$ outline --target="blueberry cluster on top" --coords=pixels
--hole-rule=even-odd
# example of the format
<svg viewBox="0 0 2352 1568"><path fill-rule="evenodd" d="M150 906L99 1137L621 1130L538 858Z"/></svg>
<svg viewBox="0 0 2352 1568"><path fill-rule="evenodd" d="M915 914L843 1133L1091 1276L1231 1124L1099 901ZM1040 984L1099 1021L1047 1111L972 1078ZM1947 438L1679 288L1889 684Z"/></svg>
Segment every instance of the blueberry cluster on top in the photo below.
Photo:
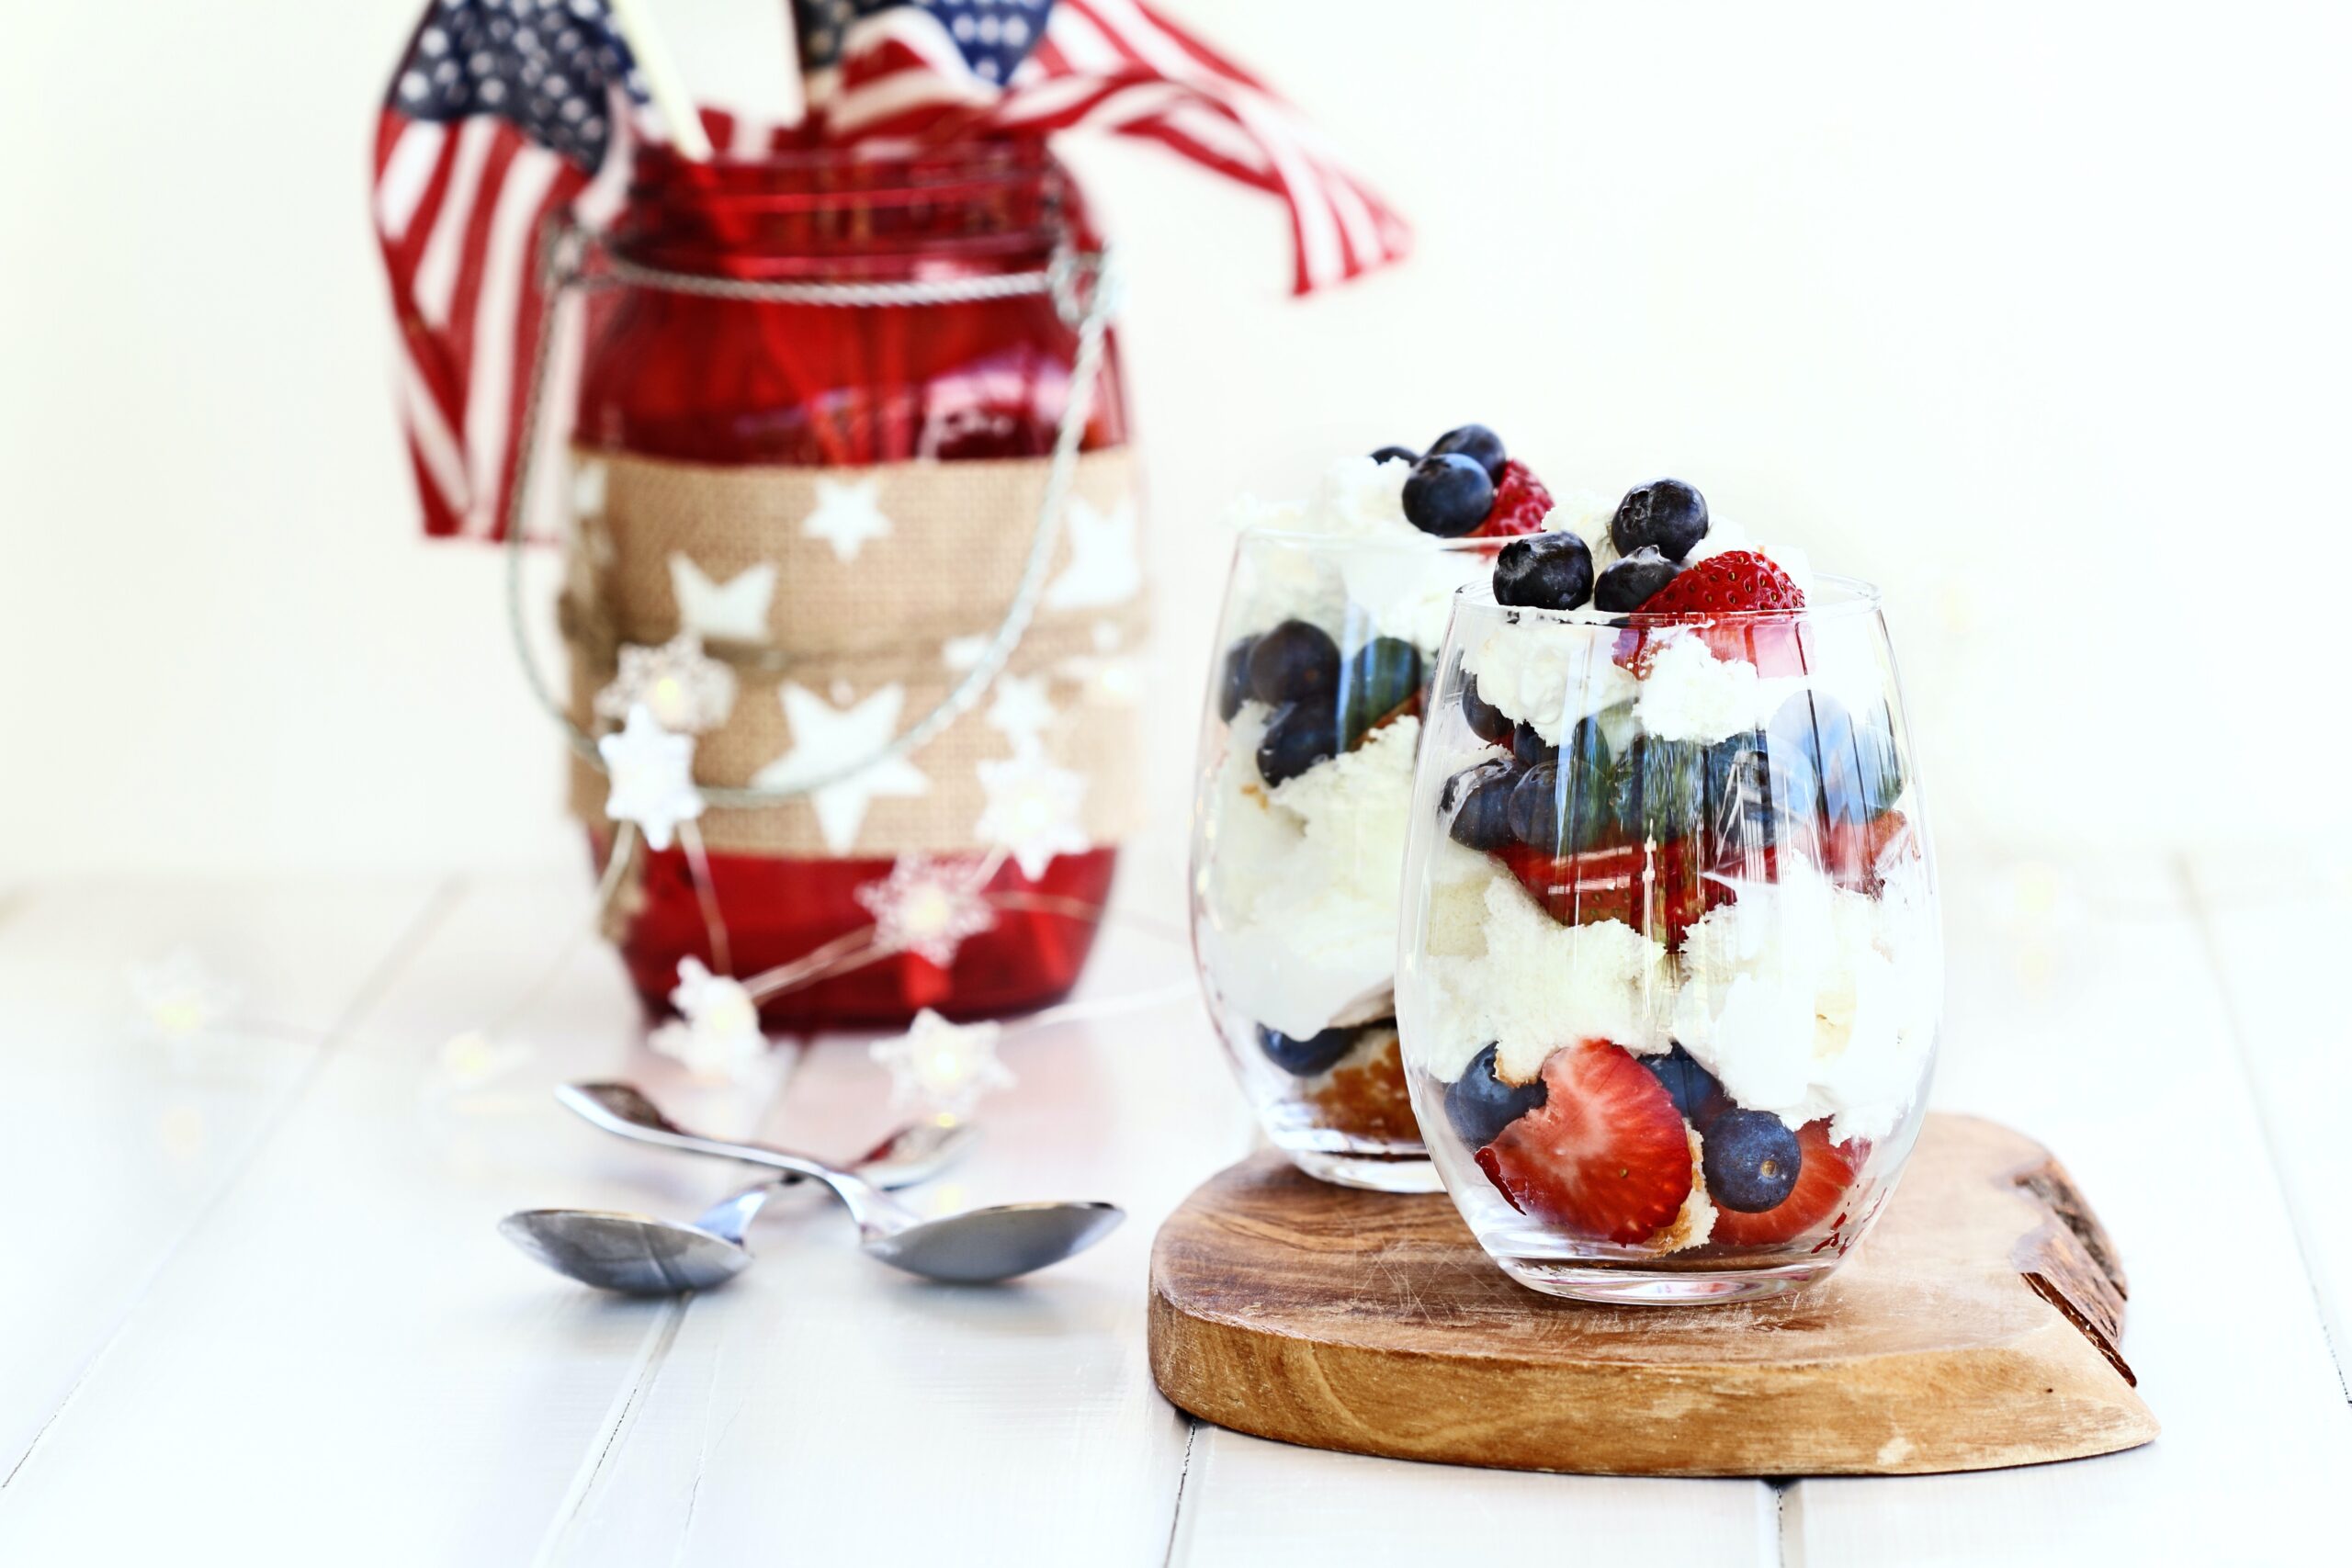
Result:
<svg viewBox="0 0 2352 1568"><path fill-rule="evenodd" d="M1218 716L1230 724L1246 701L1256 700L1273 708L1256 755L1259 773L1269 788L1282 784L1358 743L1385 719L1417 704L1422 688L1423 659L1413 644L1392 637L1376 637L1344 660L1333 637L1310 622L1292 618L1261 634L1238 639L1226 653L1218 687Z"/></svg>
<svg viewBox="0 0 2352 1568"><path fill-rule="evenodd" d="M1578 535L1561 529L1514 540L1498 556L1494 580L1495 599L1503 605L1571 611L1588 604L1608 613L1635 612L1679 575L1683 560L1709 530L1706 501L1696 489L1678 479L1661 479L1633 489L1621 501L1610 523L1611 539L1620 558L1596 577L1589 547Z"/></svg>

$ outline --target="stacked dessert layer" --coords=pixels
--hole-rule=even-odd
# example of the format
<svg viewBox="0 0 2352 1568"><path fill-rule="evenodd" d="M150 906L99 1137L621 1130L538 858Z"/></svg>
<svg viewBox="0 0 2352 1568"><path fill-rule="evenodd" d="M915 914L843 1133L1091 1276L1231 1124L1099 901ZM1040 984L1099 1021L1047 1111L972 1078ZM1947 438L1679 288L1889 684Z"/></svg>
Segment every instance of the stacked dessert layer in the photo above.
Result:
<svg viewBox="0 0 2352 1568"><path fill-rule="evenodd" d="M1930 1054L1941 986L1939 939L1883 638L1869 605L1810 606L1802 560L1773 558L1714 523L1695 489L1665 479L1628 493L1589 544L1562 518L1502 549L1492 577L1497 609L1464 608L1444 713L1430 722L1427 744L1442 749L1442 831L1424 871L1418 1001L1408 1012L1405 1051L1451 1134L1509 1209L1571 1238L1654 1252L1847 1246L1872 1200L1871 1148L1909 1134Z"/></svg>
<svg viewBox="0 0 2352 1568"><path fill-rule="evenodd" d="M1474 424L1446 434L1424 455L1394 446L1333 465L1309 503L1274 506L1244 502L1234 519L1246 533L1226 608L1226 643L1216 675L1195 869L1200 954L1254 1098L1272 1132L1309 1131L1412 1148L1419 1145L1392 1017L1397 897L1428 683L1456 589L1485 579L1503 540L1531 533L1553 508L1550 495L1489 430Z"/></svg>

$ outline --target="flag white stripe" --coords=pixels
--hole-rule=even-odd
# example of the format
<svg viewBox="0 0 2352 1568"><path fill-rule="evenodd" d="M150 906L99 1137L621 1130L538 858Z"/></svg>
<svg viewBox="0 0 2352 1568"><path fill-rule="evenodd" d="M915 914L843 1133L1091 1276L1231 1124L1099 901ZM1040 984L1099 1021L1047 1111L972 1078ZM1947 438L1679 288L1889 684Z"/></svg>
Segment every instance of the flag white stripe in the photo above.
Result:
<svg viewBox="0 0 2352 1568"><path fill-rule="evenodd" d="M1263 148L1230 118L1193 100L1172 107L1164 118L1171 128L1216 152L1259 173L1271 175L1273 168Z"/></svg>
<svg viewBox="0 0 2352 1568"><path fill-rule="evenodd" d="M1093 18L1068 6L1057 6L1049 15L1046 34L1075 72L1106 73L1121 69L1128 63L1113 42L1099 29Z"/></svg>
<svg viewBox="0 0 2352 1568"><path fill-rule="evenodd" d="M414 121L405 125L386 164L376 192L378 222L385 240L393 245L401 242L429 186L447 137L447 126L435 121Z"/></svg>
<svg viewBox="0 0 2352 1568"><path fill-rule="evenodd" d="M516 369L517 329L534 219L562 164L560 156L532 144L520 150L510 162L496 199L487 241L473 330L473 358L465 407L465 434L471 482L470 505L463 520L463 532L482 537L496 532L498 497L509 432L509 400Z"/></svg>
<svg viewBox="0 0 2352 1568"><path fill-rule="evenodd" d="M469 118L459 129L458 152L449 186L436 215L416 273L415 296L420 312L428 323L438 329L447 325L466 235L475 206L483 166L503 122L487 115Z"/></svg>
<svg viewBox="0 0 2352 1568"><path fill-rule="evenodd" d="M1159 27L1133 5L1131 0L1085 0L1104 27L1110 28L1129 49L1152 67L1178 82L1197 83L1204 79L1224 85L1233 80L1220 73L1210 73L1194 56L1167 38Z"/></svg>

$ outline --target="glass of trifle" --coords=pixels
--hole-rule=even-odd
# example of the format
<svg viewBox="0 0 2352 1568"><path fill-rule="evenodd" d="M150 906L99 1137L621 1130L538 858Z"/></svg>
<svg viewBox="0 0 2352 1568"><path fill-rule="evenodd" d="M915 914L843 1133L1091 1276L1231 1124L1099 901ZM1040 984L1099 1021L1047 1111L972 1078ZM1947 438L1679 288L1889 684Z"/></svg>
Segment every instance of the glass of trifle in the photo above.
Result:
<svg viewBox="0 0 2352 1568"><path fill-rule="evenodd" d="M1931 861L1893 657L1874 590L1863 582L1812 574L1797 553L1755 548L1689 485L1664 479L1637 488L1586 536L1558 525L1504 546L1487 581L1464 588L1454 604L1424 714L1405 873L1396 1012L1412 1100L1440 1176L1484 1250L1522 1285L1594 1301L1677 1303L1750 1299L1800 1287L1834 1270L1879 1213L1917 1135L1942 998L1940 934Z"/></svg>
<svg viewBox="0 0 2352 1568"><path fill-rule="evenodd" d="M1198 753L1191 870L1193 929L1197 966L1224 1048L1267 1137L1306 1172L1329 1181L1393 1191L1438 1190L1405 1080L1393 1003L1400 879L1428 682L1456 590L1486 580L1505 541L1535 532L1553 500L1489 429L1470 424L1442 435L1426 454L1395 446L1333 463L1307 502L1277 505L1244 500L1231 519L1241 529L1224 600Z"/></svg>

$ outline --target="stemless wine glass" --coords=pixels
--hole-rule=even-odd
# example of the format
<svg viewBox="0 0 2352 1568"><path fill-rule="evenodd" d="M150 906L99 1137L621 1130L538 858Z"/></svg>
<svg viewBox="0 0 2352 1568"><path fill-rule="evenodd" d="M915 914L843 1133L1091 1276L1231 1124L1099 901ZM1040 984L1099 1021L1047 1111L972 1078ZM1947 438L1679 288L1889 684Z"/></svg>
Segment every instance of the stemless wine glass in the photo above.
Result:
<svg viewBox="0 0 2352 1568"><path fill-rule="evenodd" d="M1329 1181L1393 1191L1437 1190L1400 1065L1393 998L1397 901L1425 684L1456 588L1486 576L1502 541L1261 530L1247 532L1238 546L1222 612L1199 752L1191 873L1195 960L1227 1053L1268 1137L1305 1171Z"/></svg>
<svg viewBox="0 0 2352 1568"><path fill-rule="evenodd" d="M1827 1275L1876 1218L1917 1135L1942 998L1940 931L1928 839L1893 659L1873 589L1854 581L1821 578L1804 610L1617 618L1498 605L1486 587L1463 592L1441 652L1418 764L1401 922L1396 1011L1412 1097L1444 1184L1484 1249L1516 1280L1546 1293L1601 1301L1682 1303L1774 1295Z"/></svg>

